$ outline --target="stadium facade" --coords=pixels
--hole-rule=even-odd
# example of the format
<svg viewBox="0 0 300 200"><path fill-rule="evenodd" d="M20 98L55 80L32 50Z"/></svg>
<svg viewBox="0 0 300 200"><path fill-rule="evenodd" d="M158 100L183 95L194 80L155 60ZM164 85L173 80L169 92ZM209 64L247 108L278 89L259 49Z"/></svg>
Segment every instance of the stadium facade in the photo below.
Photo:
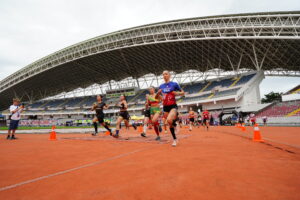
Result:
<svg viewBox="0 0 300 200"><path fill-rule="evenodd" d="M260 104L259 84L265 76L300 76L300 11L293 12L255 13L194 18L163 22L136 27L115 32L87 40L58 51L31 64L12 74L0 82L0 110L6 110L12 98L17 96L30 105L24 115L54 116L75 115L89 115L87 110L94 100L89 100L90 96L76 97L78 92L91 95L100 93L106 94L106 98L113 106L117 95L123 92L129 92L131 106L130 111L134 114L142 110L142 101L146 90L141 90L151 85L158 86L161 81L161 77L159 77L163 70L172 71L174 80L178 81L188 92L185 99L178 99L182 112L190 106L203 106L207 109L214 110L229 108L234 109ZM116 109L112 106L107 112L112 115L116 113ZM63 98L56 100L45 100L50 97Z"/></svg>

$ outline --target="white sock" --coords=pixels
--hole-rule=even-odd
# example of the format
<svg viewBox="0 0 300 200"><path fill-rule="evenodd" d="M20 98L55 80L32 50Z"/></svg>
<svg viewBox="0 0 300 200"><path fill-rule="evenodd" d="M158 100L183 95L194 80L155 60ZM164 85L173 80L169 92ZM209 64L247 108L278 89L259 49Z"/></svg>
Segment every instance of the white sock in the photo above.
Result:
<svg viewBox="0 0 300 200"><path fill-rule="evenodd" d="M146 135L147 128L147 125L144 125L143 127L143 131Z"/></svg>

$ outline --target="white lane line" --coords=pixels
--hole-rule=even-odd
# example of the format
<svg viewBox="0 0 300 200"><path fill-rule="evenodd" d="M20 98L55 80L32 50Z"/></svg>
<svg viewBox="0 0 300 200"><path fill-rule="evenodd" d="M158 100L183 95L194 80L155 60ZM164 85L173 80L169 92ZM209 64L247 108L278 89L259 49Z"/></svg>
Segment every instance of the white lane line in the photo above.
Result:
<svg viewBox="0 0 300 200"><path fill-rule="evenodd" d="M148 147L149 148L144 148L140 149L130 152L118 155L113 157L87 164L73 168L62 171L47 175L36 178L11 185L0 188L0 192L3 191L27 184L39 181L45 179L60 175L67 173L84 168L85 168L97 165L103 163L120 158L139 152L140 152L150 148Z"/></svg>

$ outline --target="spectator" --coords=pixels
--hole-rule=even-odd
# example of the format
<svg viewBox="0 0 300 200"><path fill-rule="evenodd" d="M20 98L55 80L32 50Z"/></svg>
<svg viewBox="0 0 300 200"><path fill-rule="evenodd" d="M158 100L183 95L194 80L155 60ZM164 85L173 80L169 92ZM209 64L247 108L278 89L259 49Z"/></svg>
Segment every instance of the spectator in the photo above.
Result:
<svg viewBox="0 0 300 200"><path fill-rule="evenodd" d="M268 125L267 124L267 116L264 116L262 117L264 126Z"/></svg>
<svg viewBox="0 0 300 200"><path fill-rule="evenodd" d="M16 99L13 99L13 105L11 105L9 109L10 111L10 120L8 132L7 139L12 139L10 140L18 139L15 136L15 132L18 127L21 116L21 112L23 111L24 107L24 105L22 104L20 104L20 100L18 98L14 98Z"/></svg>

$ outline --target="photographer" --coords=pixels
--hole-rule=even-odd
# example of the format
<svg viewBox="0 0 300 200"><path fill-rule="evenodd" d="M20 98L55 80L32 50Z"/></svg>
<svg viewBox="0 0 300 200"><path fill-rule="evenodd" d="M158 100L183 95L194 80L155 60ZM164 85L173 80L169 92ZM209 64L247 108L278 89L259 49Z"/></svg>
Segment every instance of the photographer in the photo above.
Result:
<svg viewBox="0 0 300 200"><path fill-rule="evenodd" d="M11 105L9 109L10 111L10 122L8 132L7 139L12 139L10 140L18 139L15 136L15 132L18 127L19 121L21 117L21 112L23 111L24 107L24 105L22 104L20 104L20 100L16 98L14 99L13 100L13 105ZM12 132L12 134L10 133ZM11 137L10 135L11 134Z"/></svg>

